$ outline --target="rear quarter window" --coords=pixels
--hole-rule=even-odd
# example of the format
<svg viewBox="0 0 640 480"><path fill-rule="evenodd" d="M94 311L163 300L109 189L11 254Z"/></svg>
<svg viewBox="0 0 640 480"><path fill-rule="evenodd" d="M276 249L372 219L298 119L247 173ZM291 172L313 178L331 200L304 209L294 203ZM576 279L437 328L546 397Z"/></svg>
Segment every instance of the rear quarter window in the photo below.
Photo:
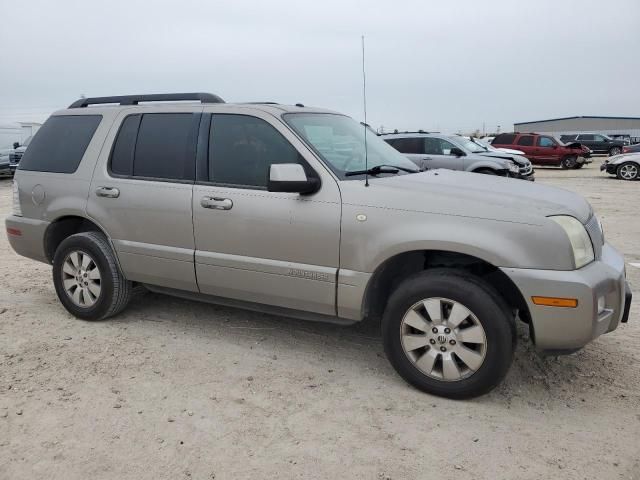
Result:
<svg viewBox="0 0 640 480"><path fill-rule="evenodd" d="M516 135L510 134L501 134L495 137L495 139L490 143L498 145L499 144L506 145L513 144L514 141L516 137Z"/></svg>
<svg viewBox="0 0 640 480"><path fill-rule="evenodd" d="M19 169L24 170L57 173L72 173L76 171L85 152L102 118L102 115L63 115L49 117L33 138L21 160Z"/></svg>

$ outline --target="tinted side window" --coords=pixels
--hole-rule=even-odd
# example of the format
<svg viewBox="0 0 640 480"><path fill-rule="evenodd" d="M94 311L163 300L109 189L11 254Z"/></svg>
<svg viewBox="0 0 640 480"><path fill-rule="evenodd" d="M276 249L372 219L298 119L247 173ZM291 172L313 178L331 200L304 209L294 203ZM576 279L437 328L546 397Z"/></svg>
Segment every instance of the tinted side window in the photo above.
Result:
<svg viewBox="0 0 640 480"><path fill-rule="evenodd" d="M423 138L401 138L399 139L395 139L395 144L391 145L400 152L404 154L420 154L424 153L423 146Z"/></svg>
<svg viewBox="0 0 640 480"><path fill-rule="evenodd" d="M195 149L198 115L190 113L161 113L157 114L144 114L141 120L136 142L133 169L133 176L175 180L193 179L194 173Z"/></svg>
<svg viewBox="0 0 640 480"><path fill-rule="evenodd" d="M551 138L547 137L538 137L538 146L543 147L552 147L556 144L555 143Z"/></svg>
<svg viewBox="0 0 640 480"><path fill-rule="evenodd" d="M533 136L526 135L528 136L521 136L518 140L517 144L523 146L532 146L533 144Z"/></svg>
<svg viewBox="0 0 640 480"><path fill-rule="evenodd" d="M586 134L582 134L578 136L578 140L587 141L593 141L594 139L594 135Z"/></svg>
<svg viewBox="0 0 640 480"><path fill-rule="evenodd" d="M209 170L208 177L210 182L242 186L266 188L271 164L292 163L298 163L305 164L297 150L273 127L263 120L245 115L225 114L213 114L212 119L209 146Z"/></svg>
<svg viewBox="0 0 640 480"><path fill-rule="evenodd" d="M120 128L112 150L110 167L112 174L130 176L133 174L133 163L136 141L141 115L130 115L125 118Z"/></svg>
<svg viewBox="0 0 640 480"><path fill-rule="evenodd" d="M72 173L76 171L85 152L101 120L102 115L51 116L37 132L23 156L19 169L26 170L59 173Z"/></svg>
<svg viewBox="0 0 640 480"><path fill-rule="evenodd" d="M576 135L561 135L560 140L563 142L570 142L575 140L576 139Z"/></svg>
<svg viewBox="0 0 640 480"><path fill-rule="evenodd" d="M512 134L501 134L496 136L494 140L493 139L492 144L502 144L504 145L513 144L514 141L516 137L516 135Z"/></svg>

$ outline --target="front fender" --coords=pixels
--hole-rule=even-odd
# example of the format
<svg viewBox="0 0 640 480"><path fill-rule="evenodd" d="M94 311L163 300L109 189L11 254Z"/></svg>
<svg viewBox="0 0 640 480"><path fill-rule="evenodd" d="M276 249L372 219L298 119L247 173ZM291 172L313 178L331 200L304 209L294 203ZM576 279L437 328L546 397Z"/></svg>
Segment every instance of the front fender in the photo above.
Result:
<svg viewBox="0 0 640 480"><path fill-rule="evenodd" d="M530 268L557 270L573 270L573 254L562 230L557 228L551 221L534 225L530 224L461 216L397 210L374 207L344 205L342 225L341 267L354 271L371 273L387 259L404 252L422 250L437 250L461 253L479 258L497 267ZM356 215L366 215L366 221L358 221Z"/></svg>
<svg viewBox="0 0 640 480"><path fill-rule="evenodd" d="M505 166L507 165L502 165L495 162L489 161L473 161L467 165L465 169L467 171L472 172L476 170L484 168L489 169L496 171L505 171L509 169Z"/></svg>

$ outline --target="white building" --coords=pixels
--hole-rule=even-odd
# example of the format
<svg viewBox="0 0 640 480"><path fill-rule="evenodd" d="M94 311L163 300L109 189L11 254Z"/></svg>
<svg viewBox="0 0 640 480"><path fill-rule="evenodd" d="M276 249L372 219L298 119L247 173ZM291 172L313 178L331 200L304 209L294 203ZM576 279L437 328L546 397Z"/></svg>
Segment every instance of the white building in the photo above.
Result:
<svg viewBox="0 0 640 480"><path fill-rule="evenodd" d="M20 122L20 123L0 125L0 149L9 148L16 142L22 144L29 137L35 134L42 124L35 122Z"/></svg>

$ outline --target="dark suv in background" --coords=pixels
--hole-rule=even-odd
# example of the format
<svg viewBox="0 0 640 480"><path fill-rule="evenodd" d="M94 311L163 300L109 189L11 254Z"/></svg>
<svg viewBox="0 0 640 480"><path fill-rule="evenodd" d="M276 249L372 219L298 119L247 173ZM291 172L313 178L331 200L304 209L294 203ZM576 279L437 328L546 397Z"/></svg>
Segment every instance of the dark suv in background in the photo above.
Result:
<svg viewBox="0 0 640 480"><path fill-rule="evenodd" d="M524 156L530 160L533 164L551 166L560 166L565 169L574 168L580 168L586 164L592 162L589 159L591 153L590 149L576 142L566 144L552 136L533 133L505 133L497 135L492 142L492 146L500 148L514 148L524 152Z"/></svg>
<svg viewBox="0 0 640 480"><path fill-rule="evenodd" d="M578 142L592 150L595 153L604 153L613 156L621 153L625 144L625 140L616 140L606 135L600 134L589 133L587 134L579 134L561 135L560 140L566 143L574 142Z"/></svg>

